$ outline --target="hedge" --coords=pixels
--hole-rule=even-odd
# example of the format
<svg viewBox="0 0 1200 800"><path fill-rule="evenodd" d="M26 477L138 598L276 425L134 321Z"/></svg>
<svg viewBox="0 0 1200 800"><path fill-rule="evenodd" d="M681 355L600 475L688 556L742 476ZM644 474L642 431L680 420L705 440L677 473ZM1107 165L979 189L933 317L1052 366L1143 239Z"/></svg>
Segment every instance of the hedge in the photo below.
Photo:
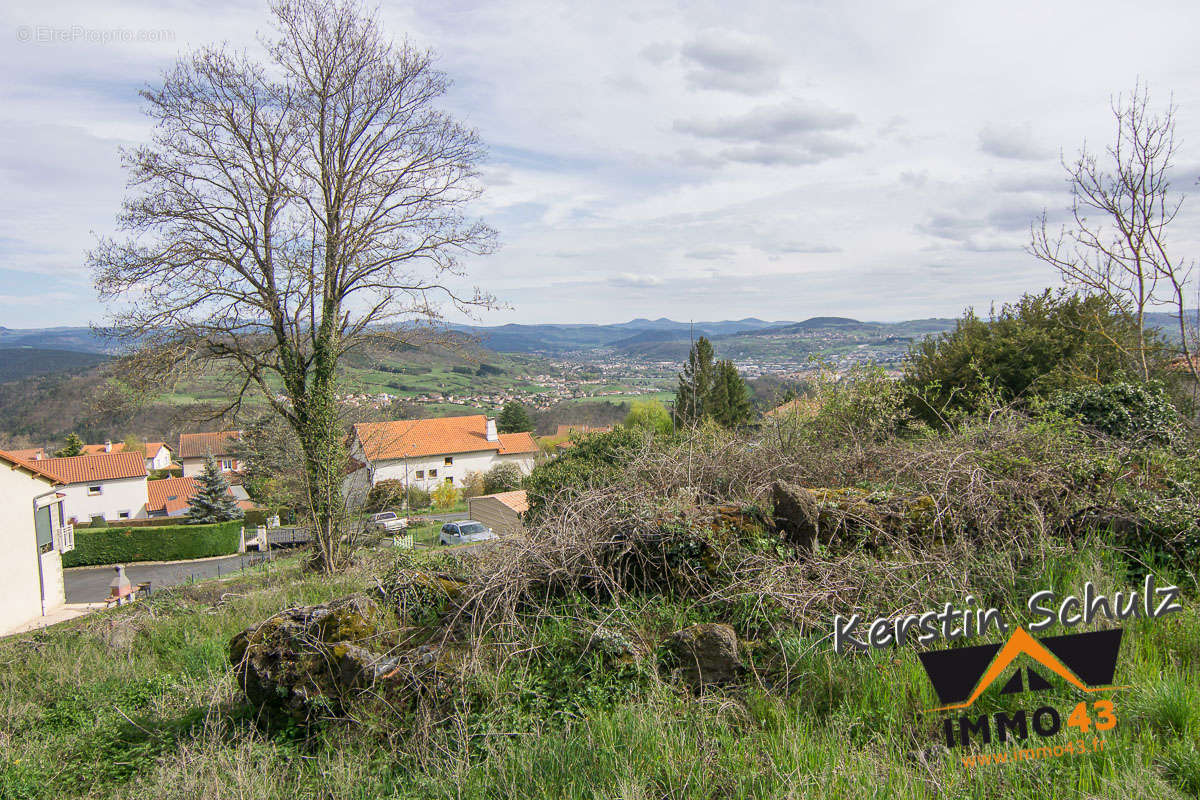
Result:
<svg viewBox="0 0 1200 800"><path fill-rule="evenodd" d="M62 556L63 567L116 564L143 561L166 561L183 560L238 553L242 520L228 522L205 525L180 525L143 528L113 527L106 529L76 529L75 534L75 549Z"/></svg>

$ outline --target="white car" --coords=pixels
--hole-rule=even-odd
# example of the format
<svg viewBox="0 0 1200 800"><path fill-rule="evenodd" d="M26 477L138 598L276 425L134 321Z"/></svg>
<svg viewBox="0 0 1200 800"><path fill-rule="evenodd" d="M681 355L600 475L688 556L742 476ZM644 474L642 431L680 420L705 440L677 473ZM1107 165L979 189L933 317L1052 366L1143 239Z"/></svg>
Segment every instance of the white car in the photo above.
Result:
<svg viewBox="0 0 1200 800"><path fill-rule="evenodd" d="M394 512L386 511L377 513L372 515L369 521L370 526L376 529L386 532L395 532L404 530L407 526L408 521L407 518L401 518Z"/></svg>
<svg viewBox="0 0 1200 800"><path fill-rule="evenodd" d="M464 520L455 522L449 522L443 525L439 538L439 543L443 545L453 545L486 541L498 538L493 531L478 521L470 520Z"/></svg>

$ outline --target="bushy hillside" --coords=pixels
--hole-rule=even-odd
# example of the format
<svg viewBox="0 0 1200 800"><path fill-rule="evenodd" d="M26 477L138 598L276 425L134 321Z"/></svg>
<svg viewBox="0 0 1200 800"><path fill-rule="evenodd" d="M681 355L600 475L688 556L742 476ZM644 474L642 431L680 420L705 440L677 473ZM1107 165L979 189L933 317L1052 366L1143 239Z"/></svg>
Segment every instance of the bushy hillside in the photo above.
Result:
<svg viewBox="0 0 1200 800"><path fill-rule="evenodd" d="M650 440L626 431L589 438L534 474L527 534L486 547L431 555L364 551L353 569L332 579L290 570L237 583L202 586L0 644L0 703L8 725L0 740L0 796L343 798L688 798L1195 797L1200 791L1200 609L1196 608L1200 521L1200 462L1188 440L1137 444L1092 431L1056 413L1029 416L1000 408L939 433L910 422L893 391L867 382L834 390L814 416L775 420L751 435L708 429ZM1048 706L1064 709L1061 731L1043 738L1031 731L1020 747L1047 747L1047 755L995 765L978 761L1012 748L996 743L947 748L938 702L917 654L948 642L837 653L830 646L834 615L892 616L971 601L1026 625L1026 598L1041 590L1079 594L1087 582L1105 596L1142 589L1147 577L1180 587L1181 612L1125 620L1114 682L1129 688L1108 692L1116 722L1102 732L1066 727L1066 711L1089 696L1056 678L1044 693L985 696L982 710ZM1055 623L1038 637L1080 631ZM1086 629L1110 629L1119 623L1100 619Z"/></svg>

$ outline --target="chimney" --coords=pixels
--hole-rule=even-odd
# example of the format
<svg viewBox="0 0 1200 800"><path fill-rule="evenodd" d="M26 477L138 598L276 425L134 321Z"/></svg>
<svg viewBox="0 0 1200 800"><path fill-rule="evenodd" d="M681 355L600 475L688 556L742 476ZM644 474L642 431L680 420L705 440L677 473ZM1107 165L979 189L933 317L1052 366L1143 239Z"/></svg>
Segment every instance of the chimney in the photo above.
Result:
<svg viewBox="0 0 1200 800"><path fill-rule="evenodd" d="M112 444L111 440L106 440L104 444L104 453L111 453L112 449Z"/></svg>
<svg viewBox="0 0 1200 800"><path fill-rule="evenodd" d="M496 421L490 418L486 420L486 437L488 441L493 442L499 441L497 432Z"/></svg>
<svg viewBox="0 0 1200 800"><path fill-rule="evenodd" d="M115 566L116 576L110 583L110 596L117 598L130 594L132 587L131 582L125 574L123 564Z"/></svg>

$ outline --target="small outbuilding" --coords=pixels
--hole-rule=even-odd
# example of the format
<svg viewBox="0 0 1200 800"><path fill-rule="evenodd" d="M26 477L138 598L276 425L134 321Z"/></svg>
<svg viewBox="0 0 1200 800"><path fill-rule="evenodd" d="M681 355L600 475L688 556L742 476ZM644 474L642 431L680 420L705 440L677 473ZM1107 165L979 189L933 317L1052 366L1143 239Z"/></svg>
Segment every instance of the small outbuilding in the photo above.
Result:
<svg viewBox="0 0 1200 800"><path fill-rule="evenodd" d="M482 523L501 536L524 532L523 516L529 507L526 491L522 490L511 491L468 498L468 518Z"/></svg>

